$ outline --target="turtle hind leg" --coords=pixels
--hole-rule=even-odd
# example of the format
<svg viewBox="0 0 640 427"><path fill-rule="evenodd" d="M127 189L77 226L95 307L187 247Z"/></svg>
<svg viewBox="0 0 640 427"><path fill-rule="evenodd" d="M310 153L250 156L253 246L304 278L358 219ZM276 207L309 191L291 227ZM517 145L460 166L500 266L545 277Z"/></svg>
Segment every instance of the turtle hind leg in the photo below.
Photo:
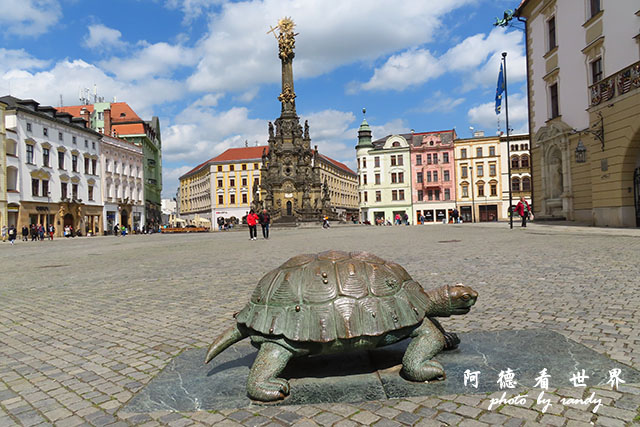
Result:
<svg viewBox="0 0 640 427"><path fill-rule="evenodd" d="M251 399L267 402L281 400L290 393L290 387L288 381L277 376L282 372L293 355L291 351L278 344L271 342L265 342L261 344L260 349L249 374L247 385L247 393Z"/></svg>
<svg viewBox="0 0 640 427"><path fill-rule="evenodd" d="M402 363L403 365L402 372L405 377L412 381L422 382L440 378L445 379L445 371L440 363L432 359L438 352L442 351L445 346L445 338L438 328L426 317L421 326L414 330L411 336L413 338L404 355Z"/></svg>
<svg viewBox="0 0 640 427"><path fill-rule="evenodd" d="M444 336L445 340L445 345L443 350L447 351L448 350L452 350L457 348L460 343L460 339L457 334L453 332L446 332L437 319L433 318L429 318L441 332Z"/></svg>

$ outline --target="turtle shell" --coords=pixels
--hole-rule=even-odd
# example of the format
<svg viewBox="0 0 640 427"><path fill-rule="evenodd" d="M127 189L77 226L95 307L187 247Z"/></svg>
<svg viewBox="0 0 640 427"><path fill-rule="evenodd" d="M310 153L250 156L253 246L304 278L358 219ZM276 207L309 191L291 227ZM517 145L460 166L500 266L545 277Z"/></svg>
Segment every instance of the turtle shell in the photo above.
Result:
<svg viewBox="0 0 640 427"><path fill-rule="evenodd" d="M282 335L293 341L329 342L338 339L348 339L361 336L377 336L390 331L417 324L424 318L429 301L421 286L398 264L386 261L372 254L361 252L328 251L317 254L306 254L291 258L282 265L266 274L259 282L249 302L237 316L237 322L265 335Z"/></svg>

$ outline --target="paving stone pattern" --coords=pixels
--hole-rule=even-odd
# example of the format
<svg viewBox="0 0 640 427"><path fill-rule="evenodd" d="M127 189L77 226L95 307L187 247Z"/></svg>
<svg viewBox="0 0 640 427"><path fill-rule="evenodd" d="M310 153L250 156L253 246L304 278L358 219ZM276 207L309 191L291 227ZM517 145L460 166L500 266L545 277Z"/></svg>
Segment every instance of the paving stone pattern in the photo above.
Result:
<svg viewBox="0 0 640 427"><path fill-rule="evenodd" d="M477 289L481 297L469 315L444 319L445 328L457 331L548 328L624 364L640 370L640 230L613 230L534 224L527 228L510 230L504 224L361 227L274 229L270 240L249 241L245 232L62 239L49 242L0 243L0 426L155 425L277 425L474 426L491 425L624 426L640 423L640 384L622 384L617 391L587 379L585 389L551 380L549 394L553 404L545 413L531 396L520 405L500 405L489 410L490 401L503 393L423 396L348 404L321 404L277 407L256 405L188 413L161 411L146 413L125 412L121 408L183 350L208 346L218 333L233 322L232 314L242 308L260 277L295 254L333 249L366 250L401 264L427 288L460 281ZM559 403L561 398L587 398L593 392L603 403L595 415L592 406ZM540 390L530 390L528 394L535 397Z"/></svg>

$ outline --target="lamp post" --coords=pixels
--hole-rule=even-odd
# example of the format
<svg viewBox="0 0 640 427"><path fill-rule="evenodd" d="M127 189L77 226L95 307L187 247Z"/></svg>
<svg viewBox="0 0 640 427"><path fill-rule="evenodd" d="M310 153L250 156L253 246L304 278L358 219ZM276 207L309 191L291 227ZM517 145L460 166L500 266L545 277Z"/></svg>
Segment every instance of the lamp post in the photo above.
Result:
<svg viewBox="0 0 640 427"><path fill-rule="evenodd" d="M476 222L475 221L475 203L474 188L473 171L473 167L469 165L470 177L471 188L472 200L472 223Z"/></svg>
<svg viewBox="0 0 640 427"><path fill-rule="evenodd" d="M50 197L51 193L48 189L47 191L47 210L46 229L47 234L49 229L50 223Z"/></svg>
<svg viewBox="0 0 640 427"><path fill-rule="evenodd" d="M513 203L512 195L511 170L510 147L510 131L509 127L508 104L507 77L507 65L506 60L507 52L503 52L502 56L504 67L504 83L505 105L506 133L506 134L508 173L509 204L509 208L510 213L509 217L510 225L510 229L513 229L513 211L512 207Z"/></svg>

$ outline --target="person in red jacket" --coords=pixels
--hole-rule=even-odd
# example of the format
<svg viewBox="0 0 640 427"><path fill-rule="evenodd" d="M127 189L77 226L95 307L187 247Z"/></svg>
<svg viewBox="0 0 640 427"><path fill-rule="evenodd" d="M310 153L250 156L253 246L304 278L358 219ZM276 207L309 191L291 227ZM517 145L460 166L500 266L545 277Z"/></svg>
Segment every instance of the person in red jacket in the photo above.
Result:
<svg viewBox="0 0 640 427"><path fill-rule="evenodd" d="M252 208L247 216L247 225L249 226L250 236L250 240L257 240L257 226L256 226L259 219L258 215L255 213L253 209Z"/></svg>
<svg viewBox="0 0 640 427"><path fill-rule="evenodd" d="M530 206L523 196L521 197L519 202L516 207L516 209L517 213L521 216L522 220L522 224L521 225L522 227L526 227L526 223L528 218L531 213Z"/></svg>

